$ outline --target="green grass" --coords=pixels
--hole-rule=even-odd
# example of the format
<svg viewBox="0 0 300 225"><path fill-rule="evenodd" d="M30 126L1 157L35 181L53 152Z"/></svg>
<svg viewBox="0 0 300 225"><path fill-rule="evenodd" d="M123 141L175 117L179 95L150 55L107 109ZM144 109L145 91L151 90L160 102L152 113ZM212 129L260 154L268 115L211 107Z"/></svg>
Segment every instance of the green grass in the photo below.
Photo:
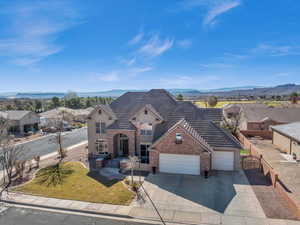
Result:
<svg viewBox="0 0 300 225"><path fill-rule="evenodd" d="M14 188L13 187L13 191L23 192L24 193L62 199L66 199L83 201L97 203L104 203L122 205L129 205L134 197L134 193L130 191L126 188L122 182L118 181L109 181L95 173L89 173L88 169L84 167L81 163L75 162L68 162L62 164L63 169L67 170L72 171L69 175L64 178L61 184L54 185L50 185L44 182L42 174L47 168L42 169L38 172L36 177L30 182L18 187Z"/></svg>
<svg viewBox="0 0 300 225"><path fill-rule="evenodd" d="M241 155L245 155L249 154L249 150L243 149L241 149L240 152Z"/></svg>

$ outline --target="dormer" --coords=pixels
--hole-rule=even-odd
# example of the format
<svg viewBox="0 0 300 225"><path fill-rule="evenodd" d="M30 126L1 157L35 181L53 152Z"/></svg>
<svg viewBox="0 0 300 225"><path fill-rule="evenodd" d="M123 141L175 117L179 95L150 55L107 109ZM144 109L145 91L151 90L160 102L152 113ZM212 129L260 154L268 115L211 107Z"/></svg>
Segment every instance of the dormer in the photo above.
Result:
<svg viewBox="0 0 300 225"><path fill-rule="evenodd" d="M156 124L160 123L164 121L163 117L158 113L152 105L148 104L146 104L146 105L140 108L134 115L130 117L130 121L135 124L140 123L138 124L143 123Z"/></svg>

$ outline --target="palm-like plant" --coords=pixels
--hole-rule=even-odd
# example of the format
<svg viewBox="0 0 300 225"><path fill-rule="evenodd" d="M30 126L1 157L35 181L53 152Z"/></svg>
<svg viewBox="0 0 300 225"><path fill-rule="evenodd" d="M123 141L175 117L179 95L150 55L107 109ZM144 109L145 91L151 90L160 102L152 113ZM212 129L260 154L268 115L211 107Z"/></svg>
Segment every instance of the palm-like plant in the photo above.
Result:
<svg viewBox="0 0 300 225"><path fill-rule="evenodd" d="M73 170L64 166L62 166L62 163L58 163L54 165L43 169L39 171L37 175L39 185L40 184L45 184L48 186L52 185L55 186L59 184L62 184L65 178L66 178L71 174L73 173Z"/></svg>

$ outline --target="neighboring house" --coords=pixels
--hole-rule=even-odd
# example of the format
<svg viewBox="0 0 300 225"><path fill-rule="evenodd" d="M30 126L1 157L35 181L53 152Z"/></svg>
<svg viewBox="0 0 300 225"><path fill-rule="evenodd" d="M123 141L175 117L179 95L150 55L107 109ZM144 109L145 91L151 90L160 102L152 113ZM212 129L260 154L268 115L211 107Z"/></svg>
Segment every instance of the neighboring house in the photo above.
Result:
<svg viewBox="0 0 300 225"><path fill-rule="evenodd" d="M264 104L254 103L247 103L243 104L232 104L228 105L223 108L224 117L229 118L235 115L240 114L240 124L239 126L240 130L270 130L270 126L290 123L300 121L300 108L294 108L270 107Z"/></svg>
<svg viewBox="0 0 300 225"><path fill-rule="evenodd" d="M23 135L31 131L34 132L38 131L39 127L40 118L39 117L36 113L29 111L18 110L15 110L11 111L2 111L1 110L0 115L9 120L9 125L8 132L17 135Z"/></svg>
<svg viewBox="0 0 300 225"><path fill-rule="evenodd" d="M273 132L273 144L279 147L280 149L288 154L293 155L296 159L300 159L300 122L295 122L297 123L293 123L282 125L272 126L271 128Z"/></svg>
<svg viewBox="0 0 300 225"><path fill-rule="evenodd" d="M205 170L215 169L218 170L233 170L239 168L240 156L240 145L231 135L218 126L222 120L222 109L211 109L199 108L190 102L176 101L166 90L160 89L154 89L147 92L128 92L118 98L109 105L99 105L90 114L88 120L88 140L89 154L96 157L101 152L108 152L114 157L126 157L130 155L135 155L139 157L142 163L141 168L150 170L154 167L161 172L191 174L199 174Z"/></svg>
<svg viewBox="0 0 300 225"><path fill-rule="evenodd" d="M88 115L89 115L94 108L90 107L91 108L81 109L72 109L64 107L60 107L41 113L40 112L41 122L41 126L44 127L49 127L53 126L53 125L57 119L61 119L63 116L63 112L64 114L64 116L70 118L67 120L71 120L70 119L76 122L80 122L85 123L87 120Z"/></svg>

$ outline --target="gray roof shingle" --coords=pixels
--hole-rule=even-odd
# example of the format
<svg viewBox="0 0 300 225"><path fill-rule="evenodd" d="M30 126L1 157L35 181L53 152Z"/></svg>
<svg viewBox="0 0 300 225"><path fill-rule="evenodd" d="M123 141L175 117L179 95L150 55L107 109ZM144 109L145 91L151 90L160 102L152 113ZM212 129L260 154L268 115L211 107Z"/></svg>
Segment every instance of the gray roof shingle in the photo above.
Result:
<svg viewBox="0 0 300 225"><path fill-rule="evenodd" d="M275 121L285 123L290 123L300 121L300 108L274 107L270 107L264 104L257 104L259 103L252 104L248 103L250 104L236 104L241 107L246 119L250 122L258 122L263 120L266 118L268 118Z"/></svg>
<svg viewBox="0 0 300 225"><path fill-rule="evenodd" d="M117 117L117 120L106 129L125 129L134 130L136 129L133 124L129 121L131 117L143 107L150 104L164 119L163 123L156 125L154 132L153 141L157 140L173 126L177 123L182 120L186 128L193 131L194 135L203 139L212 147L230 147L239 148L239 144L228 134L222 129L213 123L214 122L219 123L222 119L222 109L207 109L199 108L190 102L184 101L176 101L165 89L154 89L147 92L128 92L123 95L111 103L110 107Z"/></svg>
<svg viewBox="0 0 300 225"><path fill-rule="evenodd" d="M2 115L5 115L7 119L12 120L20 120L26 115L29 113L31 113L31 111L21 110L8 110L10 111L5 111L1 112L4 114Z"/></svg>

